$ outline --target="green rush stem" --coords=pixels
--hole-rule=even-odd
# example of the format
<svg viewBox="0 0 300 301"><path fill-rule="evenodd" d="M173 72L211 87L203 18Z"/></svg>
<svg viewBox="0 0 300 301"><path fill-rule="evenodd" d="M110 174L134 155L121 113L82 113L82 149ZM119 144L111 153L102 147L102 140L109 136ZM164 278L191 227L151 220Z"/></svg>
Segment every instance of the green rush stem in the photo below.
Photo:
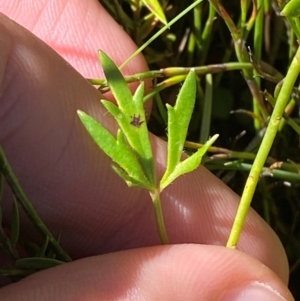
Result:
<svg viewBox="0 0 300 301"><path fill-rule="evenodd" d="M194 33L192 32L189 36L187 46L187 66L191 66L194 58L194 54L196 45L196 37Z"/></svg>
<svg viewBox="0 0 300 301"><path fill-rule="evenodd" d="M193 27L196 40L199 41L201 37L201 21L202 9L203 3L202 2L195 6L193 10L193 15L194 21L193 19L194 29Z"/></svg>
<svg viewBox="0 0 300 301"><path fill-rule="evenodd" d="M296 80L300 71L300 47L299 47L287 73L285 80L281 89L268 125L266 132L251 169L243 192L236 216L233 225L227 244L227 248L234 248L237 246L246 217L248 213L251 202L253 196L262 170L276 135L284 110L289 99Z"/></svg>
<svg viewBox="0 0 300 301"><path fill-rule="evenodd" d="M260 60L261 58L262 49L263 35L262 33L264 32L263 28L264 24L264 0L257 0L258 10L257 16L255 21L254 34L254 54L256 58ZM259 107L257 102L253 97L253 110L254 114L260 115L260 112ZM254 127L258 132L261 128L261 124L258 119L254 119ZM259 76L255 76L255 79L257 84L260 90L261 84L261 79ZM257 75L256 71L254 74Z"/></svg>
<svg viewBox="0 0 300 301"><path fill-rule="evenodd" d="M157 189L156 191L152 193L150 191L150 195L153 203L155 213L155 217L158 230L160 238L162 244L168 244L169 242L165 226L163 215L162 207L161 206L160 193Z"/></svg>
<svg viewBox="0 0 300 301"><path fill-rule="evenodd" d="M250 1L248 0L242 0L240 1L241 3L241 26L240 26L243 31L246 26L247 17Z"/></svg>
<svg viewBox="0 0 300 301"><path fill-rule="evenodd" d="M18 180L11 167L6 157L2 147L0 147L0 168L7 182L11 188L17 200L20 204L30 219L38 229L43 236L49 238L49 242L51 243L53 248L57 253L60 259L67 261L71 261L71 259L67 253L63 250L59 243L52 234L37 213L27 197L25 193L21 187Z"/></svg>
<svg viewBox="0 0 300 301"><path fill-rule="evenodd" d="M244 36L241 35L241 29L237 28L233 21L228 13L222 5L219 0L209 0L222 18L225 22L232 36L234 42L234 46L237 58L240 63L244 63L249 62L249 58L245 44ZM242 72L253 97L258 104L262 115L265 120L266 120L268 116L268 112L264 104L263 100L256 82L253 78L253 71L246 69L242 69Z"/></svg>
<svg viewBox="0 0 300 301"><path fill-rule="evenodd" d="M218 170L226 170L239 171L248 172L252 169L253 165L248 163L241 163L241 161L227 162L227 164L223 162L218 162L213 161L205 163L205 167L211 171ZM286 182L290 182L299 183L300 179L300 175L298 171L296 171L296 167L294 167L295 172L274 168L274 169L266 167L262 168L262 173L266 173L266 176L271 176L272 178L282 180ZM228 244L227 247L229 247Z"/></svg>
<svg viewBox="0 0 300 301"><path fill-rule="evenodd" d="M207 55L210 43L211 38L211 34L215 18L216 12L216 11L212 4L210 2L209 5L209 14L205 24L201 38L201 50L200 65L203 65L206 60Z"/></svg>
<svg viewBox="0 0 300 301"><path fill-rule="evenodd" d="M213 97L213 78L211 74L207 74L205 78L205 93L202 118L200 134L199 141L204 144L206 140L207 141L209 137L210 128L211 124L211 116Z"/></svg>
<svg viewBox="0 0 300 301"><path fill-rule="evenodd" d="M187 75L193 68L197 75L203 75L209 73L216 73L228 71L239 70L246 70L253 71L253 65L248 62L244 63L236 62L227 62L229 63L217 64L213 64L204 66L196 67L171 67L158 70L155 70L142 73L138 73L133 75L126 76L124 77L126 82L129 83L135 82L139 82L146 79L151 79L165 77L170 77L178 75ZM104 79L86 79L93 85L107 86L107 81Z"/></svg>

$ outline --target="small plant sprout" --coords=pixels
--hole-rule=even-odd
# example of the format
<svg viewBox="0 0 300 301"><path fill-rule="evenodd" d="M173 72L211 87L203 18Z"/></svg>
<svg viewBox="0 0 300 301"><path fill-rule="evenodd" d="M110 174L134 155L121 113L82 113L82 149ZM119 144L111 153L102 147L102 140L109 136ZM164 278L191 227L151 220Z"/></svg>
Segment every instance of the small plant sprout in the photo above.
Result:
<svg viewBox="0 0 300 301"><path fill-rule="evenodd" d="M168 151L167 168L161 180L157 181L153 155L147 126L145 113L143 105L144 87L144 82L140 83L133 96L125 80L117 67L114 63L104 52L100 51L99 55L108 84L116 100L117 105L106 100L101 101L110 114L114 117L118 124L119 128L117 133L117 137L115 137L92 117L81 111L78 111L78 115L85 127L96 143L114 162L112 167L121 178L131 187L140 187L148 190L153 203L159 235L162 243L167 244L169 240L167 234L162 211L160 194L171 183L180 176L196 169L199 165L203 156L211 145L214 143L219 135L215 135L197 151L185 160L181 161L181 158L190 120L191 118L194 106L196 93L196 78L195 71L191 70L187 76L181 89L174 107L167 105L168 115Z"/></svg>

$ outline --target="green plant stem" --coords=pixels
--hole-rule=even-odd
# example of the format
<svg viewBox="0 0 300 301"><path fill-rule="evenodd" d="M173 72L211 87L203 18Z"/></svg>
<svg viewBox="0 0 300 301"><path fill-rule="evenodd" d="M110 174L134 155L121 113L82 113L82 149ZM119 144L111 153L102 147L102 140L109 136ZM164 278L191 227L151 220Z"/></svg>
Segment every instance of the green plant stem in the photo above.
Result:
<svg viewBox="0 0 300 301"><path fill-rule="evenodd" d="M294 86L296 80L300 72L300 47L299 47L288 71L281 89L272 114L264 137L252 167L245 186L234 222L227 244L227 248L235 248L239 240L241 233L251 202L263 167L273 143L284 111Z"/></svg>
<svg viewBox="0 0 300 301"><path fill-rule="evenodd" d="M153 203L155 215L156 220L157 228L159 232L160 239L162 244L168 244L169 242L164 221L162 208L161 205L160 194L159 190L155 190L154 192L150 192L150 195Z"/></svg>
<svg viewBox="0 0 300 301"><path fill-rule="evenodd" d="M258 11L256 21L255 19L254 34L254 54L257 59L261 60L263 36L264 14L264 5L263 0L258 0L257 3L258 7ZM253 101L253 113L259 115L260 113L259 108L257 103L254 98ZM261 128L261 123L256 119L254 119L254 127L258 132ZM261 84L261 78L256 74L258 73L254 72L256 82L260 90Z"/></svg>
<svg viewBox="0 0 300 301"><path fill-rule="evenodd" d="M48 237L51 244L53 248L57 253L58 258L65 261L71 261L71 259L67 253L63 249L44 223L37 213L27 197L18 181L18 180L9 164L2 147L0 147L0 169L4 176L7 182L11 188L17 200L20 204L24 210L27 215L37 228L44 237Z"/></svg>
<svg viewBox="0 0 300 301"><path fill-rule="evenodd" d="M193 28L195 40L198 41L201 39L201 34L202 28L201 24L202 22L201 17L202 15L203 1L196 6L194 7L193 12ZM195 0L194 1L195 3Z"/></svg>
<svg viewBox="0 0 300 301"><path fill-rule="evenodd" d="M208 51L210 44L210 40L211 42L212 35L211 35L214 22L216 13L216 11L211 3L209 3L209 13L202 33L201 40L200 62L200 65L203 65L206 60Z"/></svg>
<svg viewBox="0 0 300 301"><path fill-rule="evenodd" d="M199 141L203 143L208 140L209 136L211 121L211 116L213 97L213 78L211 74L207 74L205 78L205 93L203 109L201 125Z"/></svg>
<svg viewBox="0 0 300 301"><path fill-rule="evenodd" d="M172 67L140 73L124 77L127 83L137 82L141 82L143 80L148 79L152 79L164 77L171 77L175 76L186 75L193 69L197 75L205 75L211 72L211 74L237 70L246 70L253 71L253 64L248 62L247 63L231 62L227 63L219 64L213 64L204 66L196 67ZM92 79L86 79L93 85L100 85L99 91L106 92L108 84L106 79L99 79L96 78Z"/></svg>
<svg viewBox="0 0 300 301"><path fill-rule="evenodd" d="M237 28L229 14L226 10L222 5L219 0L209 0L213 5L215 9L223 19L231 33L234 42L234 46L237 58L240 63L245 63L249 62L249 56L246 49L245 44L245 40L252 25L255 19L255 11L253 12L251 17L247 25L247 30L241 29L242 28ZM265 106L257 84L253 77L253 72L247 69L241 69L247 84L252 94L260 109L260 111L264 119L266 120L268 116L268 112Z"/></svg>
<svg viewBox="0 0 300 301"><path fill-rule="evenodd" d="M299 183L300 179L300 174L296 170L296 166L293 168L295 172L274 168L271 168L265 167L261 170L261 174L262 174L267 177L267 176L280 180L287 182L294 183ZM247 172L251 171L253 165L248 163L244 163L240 161L236 160L238 161L228 162L219 162L213 161L205 163L205 167L210 170L212 171L217 170L227 170ZM290 169L292 169L292 168L291 164L285 163L283 163L282 166L289 165Z"/></svg>

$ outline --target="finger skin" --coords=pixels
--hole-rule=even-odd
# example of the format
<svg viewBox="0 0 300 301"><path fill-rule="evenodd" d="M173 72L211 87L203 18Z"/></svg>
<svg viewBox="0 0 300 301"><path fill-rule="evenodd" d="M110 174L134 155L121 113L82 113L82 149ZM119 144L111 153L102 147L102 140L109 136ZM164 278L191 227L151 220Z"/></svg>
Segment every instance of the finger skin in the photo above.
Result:
<svg viewBox="0 0 300 301"><path fill-rule="evenodd" d="M19 1L13 0L0 2L0 11L33 33L54 49L85 77L103 78L103 72L98 60L97 50L101 49L111 56L116 64L120 65L136 50L136 46L130 38L124 31L109 15L97 0L88 1L74 0L59 0ZM146 63L142 55L138 55L130 64L124 68L124 74L133 74L147 70Z"/></svg>
<svg viewBox="0 0 300 301"><path fill-rule="evenodd" d="M218 301L232 290L244 290L249 284L258 283L269 287L287 300L294 300L287 289L276 275L262 263L241 252L217 246L183 245L170 245L125 251L96 257L87 258L35 274L15 284L5 287L1 292L1 301L45 301L104 300L108 301L119 300L190 300L209 300Z"/></svg>
<svg viewBox="0 0 300 301"><path fill-rule="evenodd" d="M0 38L2 53L0 60L1 95L0 104L0 141L25 191L45 222L55 234L62 233L61 241L73 257L78 258L120 250L159 244L159 240L151 202L147 193L139 189L129 189L110 168L111 162L94 144L85 132L76 115L76 110L80 109L94 116L115 133L116 125L99 103L100 94L93 88L61 58L30 34L4 17L0 17ZM196 242L206 244L225 245L237 209L238 197L203 167L195 172L178 180L165 191L162 196L163 208L168 234L172 243ZM255 212L251 210L238 248L263 262L272 269L286 282L288 278L288 267L285 253L277 237ZM158 168L161 172L164 168L166 160L166 143L151 135ZM33 230L24 222L30 234Z"/></svg>

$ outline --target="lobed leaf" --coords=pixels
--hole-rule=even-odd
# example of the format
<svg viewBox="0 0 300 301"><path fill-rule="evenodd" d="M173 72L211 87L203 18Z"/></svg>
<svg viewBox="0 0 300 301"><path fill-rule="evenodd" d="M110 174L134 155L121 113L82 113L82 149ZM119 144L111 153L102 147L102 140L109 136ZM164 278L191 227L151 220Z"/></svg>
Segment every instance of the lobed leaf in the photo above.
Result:
<svg viewBox="0 0 300 301"><path fill-rule="evenodd" d="M172 174L180 160L182 153L187 134L189 124L192 114L194 108L196 92L196 76L194 71L190 71L186 78L180 91L175 105L174 107L167 105L168 113L168 151L167 168L165 173L161 181L162 182L166 181L170 174Z"/></svg>
<svg viewBox="0 0 300 301"><path fill-rule="evenodd" d="M209 147L213 144L218 137L220 135L215 135L210 139L196 152L192 155L183 161L177 164L175 168L172 173L168 176L164 182L161 182L160 189L161 191L165 188L181 175L188 173L196 169L200 164L203 156L207 151Z"/></svg>
<svg viewBox="0 0 300 301"><path fill-rule="evenodd" d="M117 139L108 131L100 124L90 116L82 111L78 111L78 114L81 121L98 146L116 163L127 173L130 178L134 179L138 182L143 183L144 187L152 188L151 184L145 176L142 168L136 157L125 140L124 135L120 129L117 134Z"/></svg>
<svg viewBox="0 0 300 301"><path fill-rule="evenodd" d="M107 78L108 84L114 95L118 106L106 100L101 100L106 109L111 113L118 123L128 142L134 151L143 170L145 175L153 187L156 185L156 180L152 150L148 132L145 113L143 105L144 87L143 81L132 96L127 84L118 68L114 63L104 52L100 52L100 58L105 74Z"/></svg>

